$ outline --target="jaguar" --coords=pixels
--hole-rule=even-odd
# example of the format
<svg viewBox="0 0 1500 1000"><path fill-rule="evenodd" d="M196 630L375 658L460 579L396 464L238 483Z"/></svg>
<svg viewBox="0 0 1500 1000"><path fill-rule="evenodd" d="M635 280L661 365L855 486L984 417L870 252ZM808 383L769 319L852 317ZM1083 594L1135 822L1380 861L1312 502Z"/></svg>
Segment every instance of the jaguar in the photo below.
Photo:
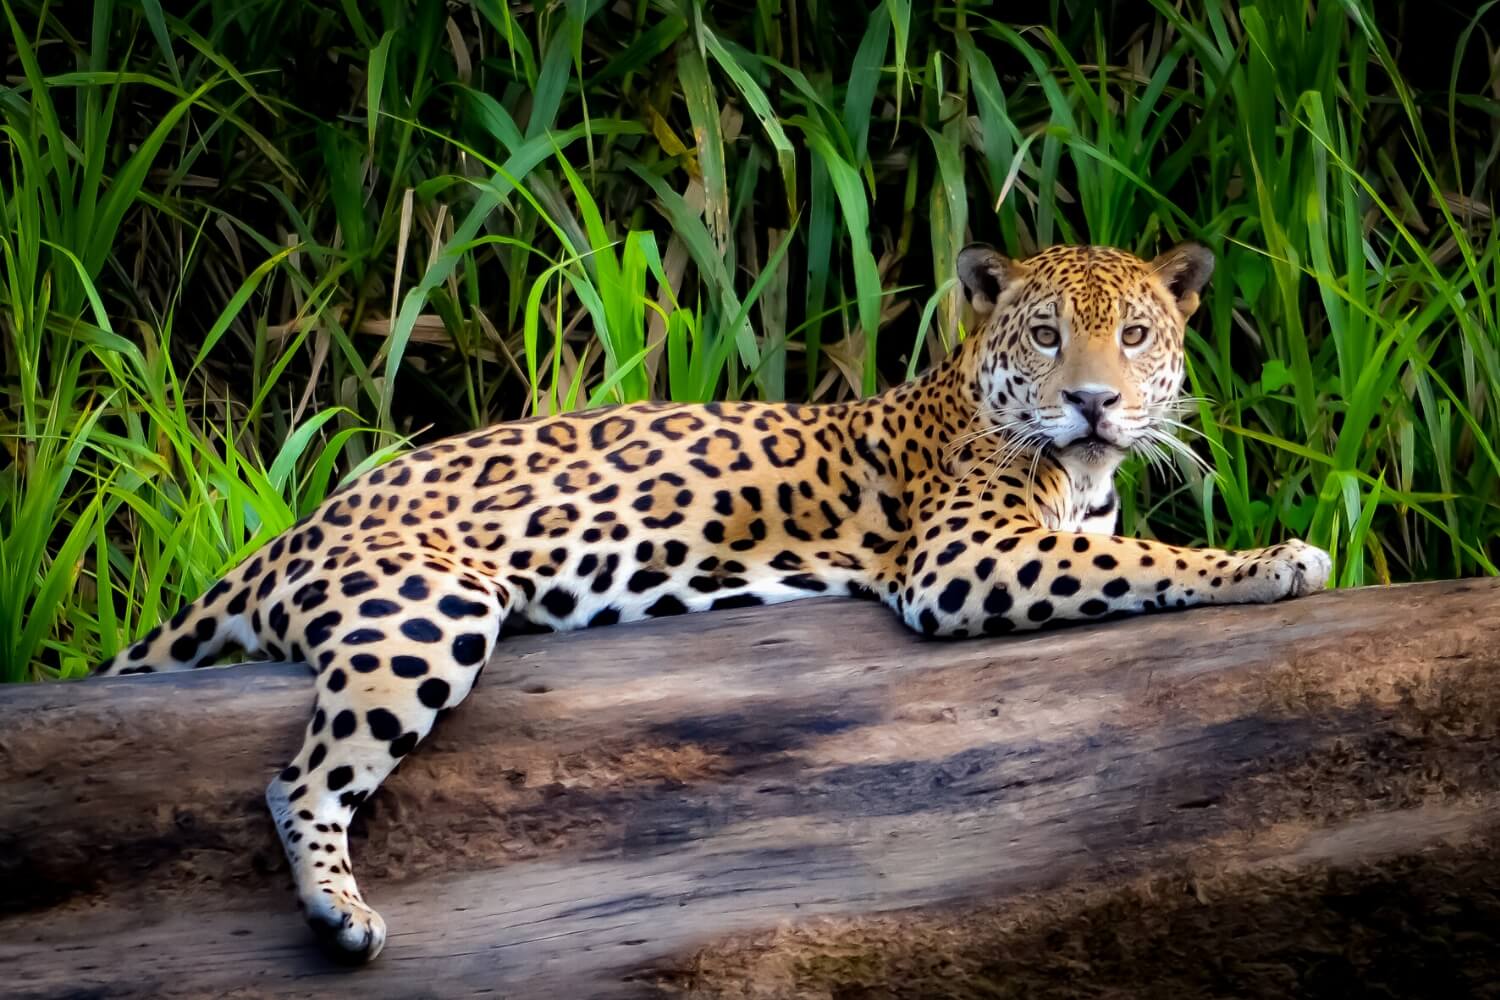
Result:
<svg viewBox="0 0 1500 1000"><path fill-rule="evenodd" d="M1108 246L1055 246L1020 260L976 244L959 253L955 269L974 323L954 351L919 377L858 401L820 405L762 402L621 405L505 423L433 443L357 477L163 623L117 653L98 674L137 674L212 666L233 646L251 656L306 661L316 672L316 700L300 751L270 782L266 794L307 922L333 956L355 964L373 959L383 948L387 927L355 883L347 832L356 810L430 731L439 713L464 701L503 634L517 628L567 630L829 594L878 599L921 635L954 638L1003 635L1051 625L1197 605L1276 601L1325 588L1332 568L1328 554L1298 539L1245 552L1186 547L1119 536L1115 471L1128 455L1178 444L1185 334L1215 263L1208 248L1186 242L1149 261Z"/></svg>

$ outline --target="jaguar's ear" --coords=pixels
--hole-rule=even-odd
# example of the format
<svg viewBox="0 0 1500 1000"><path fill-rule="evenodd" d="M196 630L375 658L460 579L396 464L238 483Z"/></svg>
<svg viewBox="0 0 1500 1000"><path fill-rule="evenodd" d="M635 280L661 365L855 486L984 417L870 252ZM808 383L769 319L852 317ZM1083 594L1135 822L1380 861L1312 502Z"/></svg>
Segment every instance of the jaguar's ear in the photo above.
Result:
<svg viewBox="0 0 1500 1000"><path fill-rule="evenodd" d="M1199 294L1208 281L1214 269L1215 259L1211 251L1199 243L1190 242L1179 245L1155 258L1150 265L1153 272L1176 301L1179 310L1184 318L1190 317L1198 308L1200 300Z"/></svg>
<svg viewBox="0 0 1500 1000"><path fill-rule="evenodd" d="M976 315L982 317L992 311L1004 288L1016 280L1022 272L1020 266L988 245L975 243L965 247L959 254L957 260L957 271L967 299L970 303Z"/></svg>

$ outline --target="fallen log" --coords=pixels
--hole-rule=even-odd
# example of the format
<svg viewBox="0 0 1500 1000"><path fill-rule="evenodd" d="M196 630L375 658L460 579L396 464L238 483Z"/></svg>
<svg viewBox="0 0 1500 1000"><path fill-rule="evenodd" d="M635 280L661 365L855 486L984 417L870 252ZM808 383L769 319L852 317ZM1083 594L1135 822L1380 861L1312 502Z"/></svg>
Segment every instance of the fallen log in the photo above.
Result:
<svg viewBox="0 0 1500 1000"><path fill-rule="evenodd" d="M356 989L365 997L446 996L483 990L511 996L639 996L792 990L798 963L830 942L828 926L888 957L904 953L891 935L945 933L953 969L964 964L962 926L993 947L1021 918L1104 892L1151 892L1152 878L1227 879L1271 865L1305 875L1491 841L1500 800L1500 580L1349 590L1266 607L1205 609L1006 639L935 643L908 634L880 607L840 600L721 612L575 634L507 639L477 689L365 807L353 833L355 872L392 931L383 956L355 972L327 964L296 916L289 878L260 795L296 746L313 696L308 672L274 664L0 690L0 989L8 996L309 996Z"/></svg>

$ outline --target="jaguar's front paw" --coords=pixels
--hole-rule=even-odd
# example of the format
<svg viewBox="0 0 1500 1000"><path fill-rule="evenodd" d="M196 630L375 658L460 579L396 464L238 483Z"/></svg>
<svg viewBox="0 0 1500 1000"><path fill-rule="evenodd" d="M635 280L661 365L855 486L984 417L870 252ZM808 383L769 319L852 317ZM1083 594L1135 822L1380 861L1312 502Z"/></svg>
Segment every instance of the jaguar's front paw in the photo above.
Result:
<svg viewBox="0 0 1500 1000"><path fill-rule="evenodd" d="M1332 574L1332 560L1328 553L1304 541L1295 539L1267 549L1261 562L1261 573L1269 578L1273 586L1272 600L1299 597L1326 589Z"/></svg>

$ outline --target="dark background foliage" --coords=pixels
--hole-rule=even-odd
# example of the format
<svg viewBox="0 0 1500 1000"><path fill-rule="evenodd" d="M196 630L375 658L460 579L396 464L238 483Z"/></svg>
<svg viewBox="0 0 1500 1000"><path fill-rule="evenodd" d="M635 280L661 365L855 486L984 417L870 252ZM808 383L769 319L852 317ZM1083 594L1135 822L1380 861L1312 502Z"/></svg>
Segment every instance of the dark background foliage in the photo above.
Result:
<svg viewBox="0 0 1500 1000"><path fill-rule="evenodd" d="M502 419L623 399L748 397L833 400L875 391L938 359L964 334L951 260L973 238L1021 255L1058 241L1110 243L1148 255L1187 237L1213 246L1220 264L1190 346L1197 415L1183 433L1212 475L1186 458L1127 467L1126 531L1241 547L1296 534L1335 550L1342 584L1496 572L1500 247L1493 224L1500 128L1494 10L1440 2L1048 3L1017 17L1011 5L797 2L344 3L52 4L7 0L0 112L0 349L3 358L0 589L6 678L77 671L200 590L222 570L318 501L338 479L416 441Z"/></svg>

